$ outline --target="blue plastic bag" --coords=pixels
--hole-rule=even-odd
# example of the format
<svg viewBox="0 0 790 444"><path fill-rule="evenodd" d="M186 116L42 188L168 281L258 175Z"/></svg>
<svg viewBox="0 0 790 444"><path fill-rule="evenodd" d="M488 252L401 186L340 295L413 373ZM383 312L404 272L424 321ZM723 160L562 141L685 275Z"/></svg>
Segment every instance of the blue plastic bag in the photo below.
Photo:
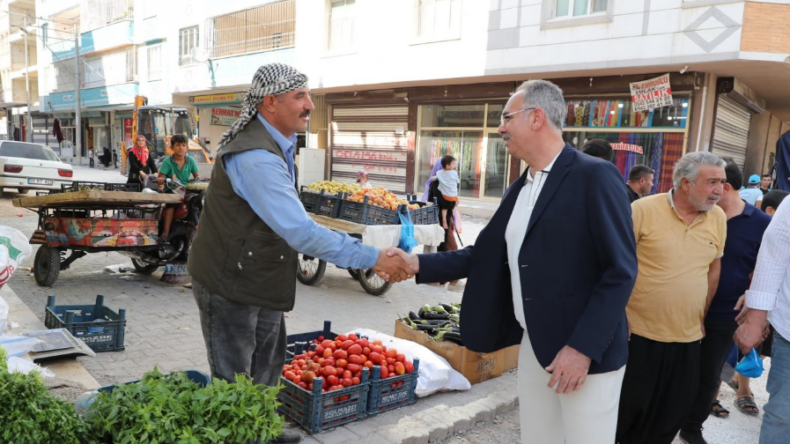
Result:
<svg viewBox="0 0 790 444"><path fill-rule="evenodd" d="M762 360L756 350L752 349L749 354L745 355L735 368L737 372L744 376L752 378L757 378L761 376L764 369Z"/></svg>
<svg viewBox="0 0 790 444"><path fill-rule="evenodd" d="M418 245L417 241L414 237L414 228L408 209L406 209L405 214L399 210L399 214L401 225L401 230L400 241L398 247L407 253L411 253L414 247Z"/></svg>

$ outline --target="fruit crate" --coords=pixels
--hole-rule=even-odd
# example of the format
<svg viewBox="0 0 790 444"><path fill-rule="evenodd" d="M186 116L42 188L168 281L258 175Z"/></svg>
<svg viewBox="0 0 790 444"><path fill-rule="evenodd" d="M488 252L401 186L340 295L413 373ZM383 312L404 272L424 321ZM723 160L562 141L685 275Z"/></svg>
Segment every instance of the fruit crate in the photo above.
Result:
<svg viewBox="0 0 790 444"><path fill-rule="evenodd" d="M300 199L306 211L310 213L333 218L337 218L343 198L342 192L335 195L326 194L324 190L317 192L312 191L303 186L300 195Z"/></svg>
<svg viewBox="0 0 790 444"><path fill-rule="evenodd" d="M280 380L283 386L278 396L278 401L282 404L278 407L278 411L298 424L310 434L314 434L323 430L367 418L367 405L370 386L369 377L369 369L365 368L362 374L362 382L358 385L322 393L323 378L315 377L312 391L306 390L281 376Z"/></svg>
<svg viewBox="0 0 790 444"><path fill-rule="evenodd" d="M95 352L125 350L124 341L126 321L125 316L125 309L119 309L118 314L104 305L104 295L97 295L95 305L67 305L55 306L55 295L49 295L45 312L45 326L50 329L65 328L75 337L80 339Z"/></svg>
<svg viewBox="0 0 790 444"><path fill-rule="evenodd" d="M419 359L415 358L413 361L414 368L413 372L393 377L382 379L380 377L380 366L373 366L368 399L368 415L374 415L398 408L416 403L416 396L415 391L417 384L419 369Z"/></svg>
<svg viewBox="0 0 790 444"><path fill-rule="evenodd" d="M324 336L325 339L334 340L338 335L332 332L331 331L331 321L324 320L323 330L295 334L287 336L286 360L290 362L294 356L308 350L311 346L311 342L320 336Z"/></svg>
<svg viewBox="0 0 790 444"><path fill-rule="evenodd" d="M428 225L440 223L440 210L438 206L438 203L435 198L433 204L425 202L418 201L416 195L408 195L407 193L406 199L412 204L420 205L420 208L415 210L409 210L410 217L414 225Z"/></svg>
<svg viewBox="0 0 790 444"><path fill-rule="evenodd" d="M368 198L366 195L363 202L355 202L348 200L341 200L339 212L337 218L356 223L367 225L400 225L400 219L397 211L382 208L368 203Z"/></svg>

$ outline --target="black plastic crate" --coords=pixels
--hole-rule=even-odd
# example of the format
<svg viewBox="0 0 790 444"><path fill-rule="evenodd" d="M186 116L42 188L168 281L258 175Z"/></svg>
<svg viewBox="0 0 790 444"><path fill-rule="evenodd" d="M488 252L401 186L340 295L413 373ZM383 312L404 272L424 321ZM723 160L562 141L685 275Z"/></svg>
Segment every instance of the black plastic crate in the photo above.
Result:
<svg viewBox="0 0 790 444"><path fill-rule="evenodd" d="M380 366L373 366L368 401L368 415L373 415L416 403L416 396L415 392L419 371L419 358L413 360L414 372L383 379L380 378Z"/></svg>
<svg viewBox="0 0 790 444"><path fill-rule="evenodd" d="M302 191L300 194L300 199L307 212L328 217L337 218L340 207L340 203L343 199L342 193L337 193L336 195L328 194L323 190L319 192L313 192L302 187Z"/></svg>
<svg viewBox="0 0 790 444"><path fill-rule="evenodd" d="M141 192L142 184L117 183L106 183L104 189L107 191L132 192Z"/></svg>
<svg viewBox="0 0 790 444"><path fill-rule="evenodd" d="M400 225L400 219L397 211L382 208L368 203L368 198L366 195L363 202L355 202L348 200L342 200L340 206L340 210L337 218L356 223L367 225Z"/></svg>
<svg viewBox="0 0 790 444"><path fill-rule="evenodd" d="M118 314L104 305L104 295L97 295L95 305L69 305L55 306L55 295L49 295L45 312L45 326L50 329L59 328L65 328L75 337L80 339L95 352L125 350L124 341L126 321L125 316L125 309L119 309Z"/></svg>
<svg viewBox="0 0 790 444"><path fill-rule="evenodd" d="M331 321L324 320L323 330L295 334L287 336L287 341L286 358L288 363L294 356L303 352L309 349L312 341L323 335L324 339L334 340L338 335L332 332L331 331Z"/></svg>
<svg viewBox="0 0 790 444"><path fill-rule="evenodd" d="M78 191L93 190L105 190L107 183L103 182L76 181L75 181L70 184L61 184L61 191L66 192Z"/></svg>
<svg viewBox="0 0 790 444"><path fill-rule="evenodd" d="M369 379L369 369L363 368L361 384L329 392L322 393L323 378L315 378L312 391L305 390L287 379L281 376L280 380L283 386L278 395L278 400L282 404L277 408L279 412L297 423L309 433L314 434L324 430L366 418L368 414L367 404L370 386Z"/></svg>

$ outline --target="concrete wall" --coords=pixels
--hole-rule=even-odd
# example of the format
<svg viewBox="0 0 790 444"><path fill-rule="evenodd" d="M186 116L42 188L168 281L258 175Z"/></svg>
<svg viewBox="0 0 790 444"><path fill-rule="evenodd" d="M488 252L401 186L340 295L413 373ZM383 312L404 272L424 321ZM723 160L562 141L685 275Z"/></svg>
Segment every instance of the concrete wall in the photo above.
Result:
<svg viewBox="0 0 790 444"><path fill-rule="evenodd" d="M418 34L417 24L419 5L418 0L356 1L355 45L345 50L332 52L328 50L328 1L322 0L297 1L296 56L295 65L309 74L311 88L324 90L369 85L403 84L434 81L438 84L445 84L444 80L478 77L484 74L485 48L487 37L487 2L482 0L461 0L461 21L459 34L443 39L422 39Z"/></svg>
<svg viewBox="0 0 790 444"><path fill-rule="evenodd" d="M686 0L614 1L611 13L571 19L552 19L550 15L552 0L490 0L488 52L485 71L489 74L504 74L538 72L556 72L691 63L738 58L745 2L731 2L710 6L710 2L690 2ZM692 7L696 3L704 6Z"/></svg>

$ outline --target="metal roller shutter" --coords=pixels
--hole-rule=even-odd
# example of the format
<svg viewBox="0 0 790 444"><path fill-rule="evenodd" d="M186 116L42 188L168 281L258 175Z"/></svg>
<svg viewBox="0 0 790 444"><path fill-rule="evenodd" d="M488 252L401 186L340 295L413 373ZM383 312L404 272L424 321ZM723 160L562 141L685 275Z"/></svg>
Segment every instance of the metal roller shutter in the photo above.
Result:
<svg viewBox="0 0 790 444"><path fill-rule="evenodd" d="M332 127L331 180L342 183L355 183L357 171L364 170L368 173L370 183L375 187L383 186L393 193L404 194L406 187L406 174L408 143L406 134L408 115L408 106L350 107L335 106L333 110Z"/></svg>
<svg viewBox="0 0 790 444"><path fill-rule="evenodd" d="M52 133L52 127L54 123L54 119L48 115L42 114L32 114L33 126L33 133L32 142L47 145L57 153L60 154L60 147L55 137Z"/></svg>
<svg viewBox="0 0 790 444"><path fill-rule="evenodd" d="M715 127L711 149L712 153L722 157L732 157L737 164L743 169L745 165L750 125L752 114L749 110L739 104L725 94L721 94L718 98Z"/></svg>

